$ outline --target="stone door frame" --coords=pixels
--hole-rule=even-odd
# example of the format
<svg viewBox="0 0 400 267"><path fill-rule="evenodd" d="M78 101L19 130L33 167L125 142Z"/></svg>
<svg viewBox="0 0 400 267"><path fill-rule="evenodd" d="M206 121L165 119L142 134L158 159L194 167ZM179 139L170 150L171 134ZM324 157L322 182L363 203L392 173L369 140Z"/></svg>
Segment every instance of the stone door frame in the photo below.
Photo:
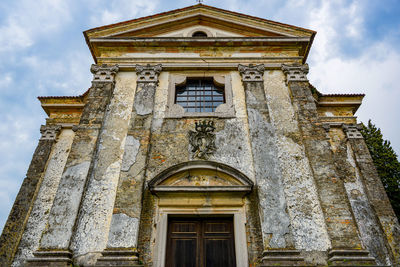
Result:
<svg viewBox="0 0 400 267"><path fill-rule="evenodd" d="M164 267L165 265L167 238L168 216L172 215L226 215L233 216L234 236L236 260L236 266L248 266L248 257L245 226L246 222L246 215L244 206L237 206L239 207L221 208L215 207L211 208L209 207L203 208L195 207L191 208L177 207L159 207L155 221L156 229L155 234L156 234L154 250L154 267Z"/></svg>

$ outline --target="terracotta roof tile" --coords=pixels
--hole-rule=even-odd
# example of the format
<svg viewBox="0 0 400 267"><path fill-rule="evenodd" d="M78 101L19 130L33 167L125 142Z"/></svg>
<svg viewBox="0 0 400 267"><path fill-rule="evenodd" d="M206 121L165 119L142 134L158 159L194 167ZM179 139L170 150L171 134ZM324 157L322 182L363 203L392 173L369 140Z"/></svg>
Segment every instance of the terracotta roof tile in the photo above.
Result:
<svg viewBox="0 0 400 267"><path fill-rule="evenodd" d="M329 96L327 97L331 96L335 96L333 97L339 96L337 97L344 96L365 96L365 94L359 93L361 94L355 93L353 94L323 94L320 96Z"/></svg>
<svg viewBox="0 0 400 267"><path fill-rule="evenodd" d="M63 98L65 99L70 98L68 99L75 98L81 98L85 97L88 93L90 88L86 90L82 95L76 96L40 96L36 97L40 100L41 99L49 99L54 98L63 99Z"/></svg>

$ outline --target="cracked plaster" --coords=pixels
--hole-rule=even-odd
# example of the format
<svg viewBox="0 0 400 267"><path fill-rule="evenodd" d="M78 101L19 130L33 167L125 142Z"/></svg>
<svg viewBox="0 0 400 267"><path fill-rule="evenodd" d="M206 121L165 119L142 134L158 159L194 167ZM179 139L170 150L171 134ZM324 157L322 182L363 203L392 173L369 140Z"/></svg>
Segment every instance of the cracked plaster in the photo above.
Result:
<svg viewBox="0 0 400 267"><path fill-rule="evenodd" d="M320 206L316 187L314 183L312 173L304 147L301 142L301 134L299 130L293 107L291 103L287 86L285 84L285 77L281 71L269 71L264 76L267 101L272 123L276 131L277 156L282 172L283 182L288 213L291 219L291 229L297 249L308 250L326 250L330 248L330 243L326 228L322 211Z"/></svg>
<svg viewBox="0 0 400 267"><path fill-rule="evenodd" d="M104 124L103 129L100 135L99 149L95 159L93 171L88 184L81 208L80 215L75 235L71 246L76 258L77 264L91 265L99 255L97 252L105 249L107 243L108 237L107 233L109 232L118 182L120 174L126 138L133 107L135 89L134 84L130 83L132 80L132 73L118 73L116 76L116 83L113 96L109 105Z"/></svg>
<svg viewBox="0 0 400 267"><path fill-rule="evenodd" d="M46 226L50 211L62 174L74 136L74 132L68 128L61 131L61 132L50 156L50 160L47 166L41 187L27 223L25 231L21 239L17 253L15 256L12 266L16 267L24 265L25 260L33 257L33 252L39 248L39 243L41 235Z"/></svg>

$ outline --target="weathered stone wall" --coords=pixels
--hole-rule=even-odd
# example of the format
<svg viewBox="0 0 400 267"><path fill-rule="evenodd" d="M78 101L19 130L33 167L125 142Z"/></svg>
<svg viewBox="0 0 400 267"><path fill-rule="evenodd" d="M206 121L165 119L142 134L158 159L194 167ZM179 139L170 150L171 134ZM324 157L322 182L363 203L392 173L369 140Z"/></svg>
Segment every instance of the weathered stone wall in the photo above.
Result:
<svg viewBox="0 0 400 267"><path fill-rule="evenodd" d="M115 78L116 82L111 101L107 108L102 129L100 134L97 153L94 155L93 170L89 179L80 208L80 214L71 247L74 254L75 262L80 265L95 264L98 257L101 256L100 252L106 248L113 210L117 187L119 177L122 163L122 157L124 153L125 142L131 116L134 99L135 89L133 81L136 77L130 73L118 73Z"/></svg>
<svg viewBox="0 0 400 267"><path fill-rule="evenodd" d="M0 266L7 266L11 264L18 247L21 238L32 209L35 200L43 179L43 171L44 173L54 143L60 129L60 126L42 126L41 131L42 135L37 147L33 155L32 160L24 180L15 201L0 238Z"/></svg>
<svg viewBox="0 0 400 267"><path fill-rule="evenodd" d="M390 256L391 262L393 266L400 266L400 227L399 222L392 208L369 152L364 140L361 138L349 138L347 146L351 157L351 150L354 154L353 159L356 166L357 173L364 186L364 193L363 198L368 200L368 205L374 212L374 220L368 224L369 228L365 229L366 234L363 238L363 241L372 248L374 253L378 255L381 262L384 262L385 255L387 257L385 250L381 249L383 245L382 237L384 239ZM360 212L360 216L366 216L365 213ZM383 230L384 236L380 237ZM356 199L360 198L358 195ZM379 228L377 225L379 222Z"/></svg>
<svg viewBox="0 0 400 267"><path fill-rule="evenodd" d="M39 248L39 243L41 235L46 226L50 211L58 186L70 150L74 135L74 132L70 129L63 129L59 135L50 155L49 159L42 183L33 207L28 221L12 265L16 267L23 266L25 263L26 259L33 257L33 252Z"/></svg>
<svg viewBox="0 0 400 267"><path fill-rule="evenodd" d="M315 102L310 90L308 82L295 81L289 82L292 98L302 135L305 148L313 173L326 223L329 236L333 248L361 248L361 244L358 237L358 233L346 194L343 182L343 177L338 172L339 166L335 164L333 155L325 131L319 122Z"/></svg>
<svg viewBox="0 0 400 267"><path fill-rule="evenodd" d="M94 79L88 95L87 103L85 106L78 126L74 128L75 134L71 148L49 216L48 224L41 238L39 251L37 253L33 263L43 264L55 261L69 263L72 256L69 252L69 248L79 210L82 197L86 187L87 179L90 174L94 164L94 156L98 147L98 137L102 127L106 111L112 97L114 88L114 76L118 68L114 67L99 66L93 65L91 70L94 74ZM53 257L47 258L53 253Z"/></svg>
<svg viewBox="0 0 400 267"><path fill-rule="evenodd" d="M132 109L123 156L121 172L119 178L117 193L107 247L108 249L119 248L124 248L136 251L139 227L139 221L142 208L143 187L147 160L148 155L149 141L151 137L151 127L154 115L154 110L155 96L158 83L158 75L161 70L161 65L152 66L148 66L142 67L137 67L137 82L132 83L136 85L134 102L131 104ZM145 73L151 73L150 76Z"/></svg>
<svg viewBox="0 0 400 267"><path fill-rule="evenodd" d="M46 167L41 165L41 173L35 171L36 182L29 192L32 205L25 204L27 227L22 236L23 229L16 229L22 237L13 266L20 266L25 259L34 256L36 264L49 263L49 255L58 261L88 266L103 263L111 259L123 261L128 252L132 263L153 266L158 226L158 198L149 191L148 182L166 169L177 164L197 159L189 140L189 131L194 130L195 122L204 120L213 121L216 151L207 156L207 160L226 164L240 171L254 182L254 190L243 199L247 221L245 225L249 263L253 266L267 263L273 253L289 252L295 255L290 263L328 264L333 254L327 254L338 249L363 253L365 260L371 263L375 260L367 257L368 251L380 265L398 262L399 227L383 189L362 139L347 139L341 128L322 127L306 75L294 80L285 75L289 70L264 70L264 66L240 66L239 71L223 71L203 72L204 76L221 75L229 78L232 89L234 117L174 118L166 117L170 80L177 72L162 71L159 65L136 66L136 73L129 71L110 74L108 67L96 73L80 123L74 130L63 130L59 140L55 145L47 139L38 145L52 155L39 154L50 159L35 203L33 194L39 190L41 176ZM104 75L112 75L112 80L104 79ZM114 256L107 258L109 252ZM32 211L28 221L31 206Z"/></svg>
<svg viewBox="0 0 400 267"><path fill-rule="evenodd" d="M283 248L293 246L293 241L289 233L290 220L286 210L286 201L283 190L282 177L282 171L279 166L278 157L277 139L274 126L271 123L271 119L265 95L263 78L264 70L264 65L252 66L245 66L239 65L239 71L241 72L245 95L248 119L250 138L255 174L256 185L258 193L260 214L261 218L261 225L265 249L272 248Z"/></svg>
<svg viewBox="0 0 400 267"><path fill-rule="evenodd" d="M193 154L190 150L188 131L194 129L195 122L203 119L186 118L178 119L164 117L167 103L169 78L171 75L167 72L162 72L160 76L160 82L156 92L155 106L151 129L150 149L147 159L147 169L143 170L145 157L140 159L141 169L136 168L137 173L139 169L145 173L146 181L148 181L167 168L193 159ZM210 156L209 160L225 163L241 171L251 179L254 179L254 174L246 110L243 87L238 72L222 72L217 74L230 76L232 85L234 109L236 114L235 118L226 119L214 118L206 118L214 122L216 138L215 144L217 148L214 154ZM152 260L156 230L154 222L156 213L156 198L146 189L147 184L139 183L144 186L142 211L140 219L139 240L139 254L145 264L151 264ZM248 233L250 262L256 262L262 251L262 244L260 237L258 215L259 211L255 201L256 197L253 193L248 198L247 204L248 212L256 216L248 215L249 220L246 225ZM141 154L143 141L141 141L135 164L139 163L138 158ZM137 194L135 189L130 194ZM136 186L137 181L130 182ZM127 186L124 192L129 192Z"/></svg>
<svg viewBox="0 0 400 267"><path fill-rule="evenodd" d="M140 142L130 133L127 133L122 161L121 171L119 175L119 178L116 197L108 239L107 248L132 247L136 247L136 240L138 224L138 219L140 215L140 211L135 211L135 207L141 208L140 207L141 198L140 191L129 186L136 184L135 180L138 174L130 172L131 168L137 161L137 157L139 152ZM135 95L137 74L133 72L126 72L121 80L117 79L117 85L122 84L131 90ZM132 126L132 121L135 115L134 102L129 104L131 115L129 129L131 132Z"/></svg>
<svg viewBox="0 0 400 267"><path fill-rule="evenodd" d="M389 254L387 249L383 231L380 228L374 212L370 204L364 189L361 175L354 158L354 153L348 140L341 127L331 127L329 133L331 146L336 164L340 167L340 174L343 179L347 195L350 202L353 214L357 223L359 233L364 248L368 249L370 255L374 257L379 265L391 265Z"/></svg>
<svg viewBox="0 0 400 267"><path fill-rule="evenodd" d="M271 119L271 123L275 129L276 139L277 153L276 157L282 171L282 180L285 196L287 203L287 209L290 219L290 226L294 241L294 248L309 251L326 251L330 248L330 244L321 207L319 202L318 195L311 168L302 140L302 135L299 128L296 115L290 97L288 88L285 82L285 77L282 71L278 70L266 71L264 75L266 99Z"/></svg>

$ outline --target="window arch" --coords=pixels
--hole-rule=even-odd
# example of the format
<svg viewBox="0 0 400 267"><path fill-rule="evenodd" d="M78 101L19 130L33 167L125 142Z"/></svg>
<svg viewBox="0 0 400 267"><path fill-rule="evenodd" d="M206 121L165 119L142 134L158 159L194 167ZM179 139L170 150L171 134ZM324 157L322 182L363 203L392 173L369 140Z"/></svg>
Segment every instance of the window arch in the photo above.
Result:
<svg viewBox="0 0 400 267"><path fill-rule="evenodd" d="M192 37L203 38L205 38L209 36L203 31L195 31L192 35Z"/></svg>

